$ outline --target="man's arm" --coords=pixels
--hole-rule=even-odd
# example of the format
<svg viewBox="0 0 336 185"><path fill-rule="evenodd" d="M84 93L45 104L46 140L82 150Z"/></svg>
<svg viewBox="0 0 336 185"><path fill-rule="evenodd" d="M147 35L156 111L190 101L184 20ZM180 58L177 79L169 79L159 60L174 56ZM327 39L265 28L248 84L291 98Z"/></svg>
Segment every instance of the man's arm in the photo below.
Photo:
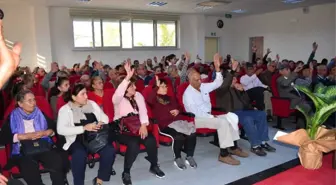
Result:
<svg viewBox="0 0 336 185"><path fill-rule="evenodd" d="M225 79L223 79L223 82L221 86L216 90L217 94L225 94L229 89L232 83L233 78L235 71L231 70L230 72L228 71L224 72L226 73L225 75Z"/></svg>
<svg viewBox="0 0 336 185"><path fill-rule="evenodd" d="M221 73L222 72L216 72L216 77L214 81L210 83L202 83L202 88L201 90L206 93L209 93L215 90L221 86L223 82L223 77Z"/></svg>
<svg viewBox="0 0 336 185"><path fill-rule="evenodd" d="M297 78L297 74L296 73L292 73L289 77L285 78L287 77L281 77L277 79L277 83L281 86L283 87L287 87L291 86L291 85L295 80Z"/></svg>

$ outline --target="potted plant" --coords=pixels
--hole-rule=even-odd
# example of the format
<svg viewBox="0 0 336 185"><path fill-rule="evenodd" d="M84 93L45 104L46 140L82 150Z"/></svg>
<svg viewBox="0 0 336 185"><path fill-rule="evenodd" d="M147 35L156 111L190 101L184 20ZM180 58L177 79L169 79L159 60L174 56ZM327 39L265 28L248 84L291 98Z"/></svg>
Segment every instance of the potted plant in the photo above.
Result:
<svg viewBox="0 0 336 185"><path fill-rule="evenodd" d="M296 89L302 92L307 96L313 101L315 107L315 111L313 114L308 112L299 105L295 108L299 111L305 116L306 122L306 129L300 129L291 133L278 137L277 138L278 141L288 144L299 146L299 151L298 155L300 159L302 166L308 169L319 169L322 165L322 152L326 153L336 149L336 129L327 129L321 126L328 118L332 114L336 111L336 86L324 86L321 84L317 84L313 93L309 88L302 86L295 86Z"/></svg>

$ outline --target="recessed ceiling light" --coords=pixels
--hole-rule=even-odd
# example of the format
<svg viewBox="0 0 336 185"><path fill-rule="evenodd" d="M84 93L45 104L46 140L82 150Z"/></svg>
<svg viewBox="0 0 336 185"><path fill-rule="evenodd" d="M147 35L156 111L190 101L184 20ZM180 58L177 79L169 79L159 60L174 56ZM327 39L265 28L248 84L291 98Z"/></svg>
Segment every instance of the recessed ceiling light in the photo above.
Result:
<svg viewBox="0 0 336 185"><path fill-rule="evenodd" d="M208 10L213 8L213 6L203 6L197 5L195 9L198 9L203 11Z"/></svg>
<svg viewBox="0 0 336 185"><path fill-rule="evenodd" d="M159 7L163 6L167 4L167 2L152 2L148 4L150 6Z"/></svg>
<svg viewBox="0 0 336 185"><path fill-rule="evenodd" d="M245 13L247 11L242 9L239 9L231 11L233 13Z"/></svg>
<svg viewBox="0 0 336 185"><path fill-rule="evenodd" d="M305 0L284 0L281 2L288 4L294 4L303 2Z"/></svg>
<svg viewBox="0 0 336 185"><path fill-rule="evenodd" d="M76 0L80 2L86 2L84 3L88 2L91 2L93 0Z"/></svg>

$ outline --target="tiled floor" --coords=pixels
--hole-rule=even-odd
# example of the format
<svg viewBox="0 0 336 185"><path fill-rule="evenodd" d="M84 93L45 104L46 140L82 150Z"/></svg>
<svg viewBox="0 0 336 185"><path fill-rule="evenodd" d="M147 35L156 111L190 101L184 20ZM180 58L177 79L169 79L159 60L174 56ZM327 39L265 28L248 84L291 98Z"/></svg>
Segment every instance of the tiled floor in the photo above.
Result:
<svg viewBox="0 0 336 185"><path fill-rule="evenodd" d="M133 184L138 185L183 185L187 184L198 185L223 185L237 180L291 160L297 157L297 149L293 147L276 142L277 141L270 142L271 145L277 148L277 153L270 153L265 157L259 157L251 153L250 152L250 157L243 159L240 158L241 164L240 166L231 166L218 162L217 158L220 149L208 143L213 137L208 138L198 138L195 154L195 158L198 163L198 168L194 169L188 168L187 170L183 171L178 170L173 164L173 154L170 147L161 146L159 149L159 160L162 170L166 173L166 177L162 179L157 178L148 172L149 164L144 158L147 154L141 153L134 164L131 172ZM114 167L117 173L117 176L111 176L110 182L103 183L106 185L113 185L122 184L121 179L121 175L123 167L123 157L118 154ZM96 176L99 164L98 166L98 162L94 169L87 168L85 185L92 185L92 179ZM244 140L240 140L239 143L240 147L249 152L250 144ZM43 179L46 185L51 185L49 174L44 174ZM277 130L270 127L270 138L273 138ZM72 183L72 174L70 172L67 177L71 185Z"/></svg>

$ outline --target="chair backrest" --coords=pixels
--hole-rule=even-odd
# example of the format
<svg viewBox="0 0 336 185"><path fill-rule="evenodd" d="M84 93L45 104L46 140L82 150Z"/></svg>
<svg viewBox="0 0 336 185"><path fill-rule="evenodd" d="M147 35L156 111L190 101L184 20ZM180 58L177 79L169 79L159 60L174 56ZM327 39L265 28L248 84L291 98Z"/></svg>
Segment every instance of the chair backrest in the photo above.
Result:
<svg viewBox="0 0 336 185"><path fill-rule="evenodd" d="M57 114L59 110L59 109L66 104L66 103L61 95L60 97L58 97L56 105Z"/></svg>
<svg viewBox="0 0 336 185"><path fill-rule="evenodd" d="M135 84L136 88L136 91L141 92L142 92L145 87L144 82L144 80L140 79L138 79Z"/></svg>
<svg viewBox="0 0 336 185"><path fill-rule="evenodd" d="M185 82L181 84L180 85L177 90L177 100L181 107L183 107L184 110L183 97L183 95L186 89L189 85L189 82Z"/></svg>
<svg viewBox="0 0 336 185"><path fill-rule="evenodd" d="M80 77L82 76L76 75L72 75L74 76L70 76L69 79L70 84L72 85L80 81Z"/></svg>
<svg viewBox="0 0 336 185"><path fill-rule="evenodd" d="M111 123L113 121L114 115L114 106L112 102L112 98L114 94L115 90L113 89L107 89L109 90L104 90L103 103L103 110L105 114L109 117L109 122Z"/></svg>
<svg viewBox="0 0 336 185"><path fill-rule="evenodd" d="M106 81L104 84L104 90L107 90L114 89L114 88L113 84L109 81Z"/></svg>
<svg viewBox="0 0 336 185"><path fill-rule="evenodd" d="M31 90L34 94L35 96L39 96L46 97L46 93L45 91L40 83L35 83L31 89Z"/></svg>
<svg viewBox="0 0 336 185"><path fill-rule="evenodd" d="M279 94L277 84L277 80L281 75L278 73L274 73L276 74L273 74L271 81L271 88L273 95L273 96L278 97L279 97Z"/></svg>

